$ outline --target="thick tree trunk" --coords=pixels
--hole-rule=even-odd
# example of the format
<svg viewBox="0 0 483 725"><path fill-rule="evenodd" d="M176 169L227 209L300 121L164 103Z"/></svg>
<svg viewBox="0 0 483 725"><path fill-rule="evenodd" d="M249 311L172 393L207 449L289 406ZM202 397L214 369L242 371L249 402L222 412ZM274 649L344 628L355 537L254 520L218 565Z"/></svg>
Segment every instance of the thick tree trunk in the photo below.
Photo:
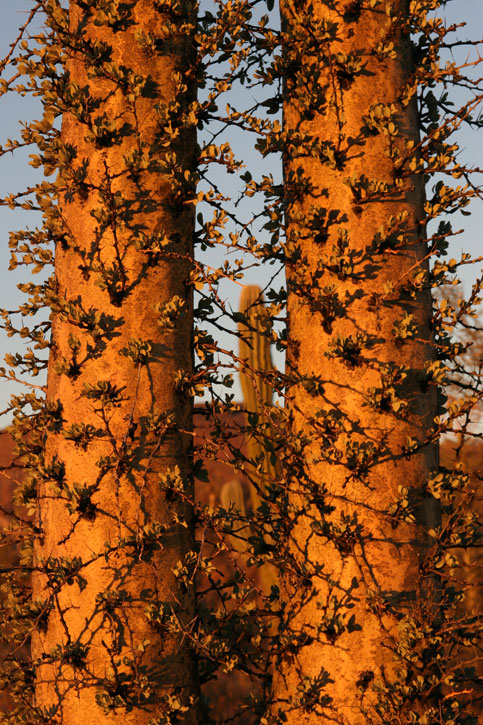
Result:
<svg viewBox="0 0 483 725"><path fill-rule="evenodd" d="M425 364L431 360L429 292L410 287L416 271L427 272L423 179L412 174L403 160L419 137L415 101L400 102L412 68L409 41L378 3L373 10L356 3L315 1L311 13L303 5L285 0L282 5L287 73L284 108L285 132L289 137L285 160L289 311L287 373L294 380L286 396L304 465L286 468L291 508L287 550L293 566L286 566L283 597L285 646L274 679L274 712L283 711L286 723L365 723L392 722L405 679L395 653L413 614L420 615L430 598L431 578L420 579L420 561L425 545L424 527L437 517L424 494L425 481L436 462L436 448L426 444L407 456L408 437L422 442L435 414L435 395L425 387ZM406 2L390 2L393 16L405 12Z"/></svg>
<svg viewBox="0 0 483 725"><path fill-rule="evenodd" d="M188 202L185 171L192 168L196 138L182 116L194 94L189 11L161 12L161 5L150 0L126 4L127 17L109 18L84 3L70 3L69 85L59 86L66 102L60 142L72 157L59 176L59 226L65 236L56 249L56 293L48 384L48 405L60 411L46 437L46 465L39 491L39 535L35 548L34 601L42 601L39 626L33 638L38 723L130 723L138 725L177 709L187 723L200 722L196 671L189 643L194 617L193 579L180 582L174 571L194 547L191 464L191 400L179 380L191 370L192 301L189 280L192 262L193 208ZM172 311L164 307L174 299Z"/></svg>

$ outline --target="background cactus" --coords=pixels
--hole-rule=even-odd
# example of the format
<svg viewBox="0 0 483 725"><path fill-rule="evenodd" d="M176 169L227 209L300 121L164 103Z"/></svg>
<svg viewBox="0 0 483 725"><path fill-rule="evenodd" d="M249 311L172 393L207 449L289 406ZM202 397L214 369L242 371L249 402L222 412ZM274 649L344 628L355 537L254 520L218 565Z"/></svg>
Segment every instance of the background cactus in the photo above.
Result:
<svg viewBox="0 0 483 725"><path fill-rule="evenodd" d="M265 334L269 320L267 311L263 304L263 297L261 288L256 285L249 285L243 289L240 299L240 313L245 317L247 325L240 321L237 326L240 334L239 351L239 357L247 361L247 369L241 371L240 376L242 390L247 410L263 415L266 407L271 405L273 390L265 376L259 376L260 372L264 373L273 371L270 350L270 345Z"/></svg>
<svg viewBox="0 0 483 725"><path fill-rule="evenodd" d="M245 523L247 520L247 513L244 492L241 482L237 479L232 479L224 484L220 492L220 501L223 508L228 512L234 515L233 526L234 534L229 536L232 549L237 552L244 553L248 550L248 546L249 526Z"/></svg>
<svg viewBox="0 0 483 725"><path fill-rule="evenodd" d="M267 374L274 370L271 358L269 341L267 333L269 326L268 312L263 303L262 289L256 285L250 285L243 289L240 300L240 311L246 322L239 320L238 329L240 334L239 357L245 362L240 372L241 385L245 403L247 416L254 413L259 417L254 433L246 435L247 455L251 465L249 470L250 484L250 497L253 510L256 511L262 503L263 495L267 490L267 485L276 481L279 470L279 460L271 452L265 441L273 437L273 429L269 411L272 405L273 389ZM264 566L261 570L261 578L265 593L269 592L272 584L276 584L275 569L271 566Z"/></svg>
<svg viewBox="0 0 483 725"><path fill-rule="evenodd" d="M240 335L239 356L246 363L240 374L241 385L247 413L255 413L258 417L259 436L249 435L247 437L247 455L256 470L249 473L253 483L250 488L250 493L253 509L257 509L262 501L260 496L266 489L267 483L277 475L278 461L274 462L271 453L263 443L260 436L270 437L271 431L271 424L268 411L272 403L273 389L265 374L274 370L271 359L270 346L266 333L268 325L268 313L263 304L262 289L256 285L250 285L243 289L240 300L240 310L246 321L237 323Z"/></svg>

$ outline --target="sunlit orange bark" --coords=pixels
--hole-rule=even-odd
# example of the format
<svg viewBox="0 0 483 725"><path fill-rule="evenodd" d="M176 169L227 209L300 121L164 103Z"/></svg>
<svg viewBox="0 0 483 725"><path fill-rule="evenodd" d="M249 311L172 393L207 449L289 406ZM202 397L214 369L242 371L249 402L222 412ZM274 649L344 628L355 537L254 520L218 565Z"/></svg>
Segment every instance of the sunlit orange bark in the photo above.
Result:
<svg viewBox="0 0 483 725"><path fill-rule="evenodd" d="M413 299L403 288L418 267L426 271L423 180L414 176L402 162L409 142L419 142L415 102L401 103L401 95L412 70L409 39L395 29L382 4L370 10L365 3L314 1L313 8L286 0L282 4L288 69L284 109L285 133L300 135L285 151L285 183L289 202L287 211L289 318L287 371L295 380L288 394L295 435L303 452L303 470L296 468L290 481L292 521L288 548L295 564L287 568L284 585L284 632L291 637L275 673L273 713L284 711L284 723L337 723L347 725L384 722L377 686L385 687L399 678L395 652L405 617L430 605L430 585L421 581L418 564L424 552L423 525L436 516L421 494L429 472L436 462L435 448L426 445L409 457L405 448L408 436L422 442L435 413L434 394L424 387L424 364L431 358L429 322L431 311L430 292L417 292ZM397 487L408 487L415 507L416 524L399 522L392 507L401 494ZM381 364L404 367L406 378L393 386L397 398L383 392L390 373ZM397 335L398 321L411 314L413 337ZM392 14L405 13L406 2L391 2ZM390 238L389 217L399 218L397 234ZM375 181L388 185L373 193L365 183ZM315 145L310 152L304 150L304 135ZM345 338L345 356L336 355ZM393 44L383 58L383 44ZM407 403L407 409L398 406L396 398Z"/></svg>
<svg viewBox="0 0 483 725"><path fill-rule="evenodd" d="M53 406L60 402L62 415L46 436L46 470L39 490L39 540L35 547L34 600L44 602L33 643L39 723L128 723L139 725L178 707L186 708L183 722L198 723L197 679L189 638L194 614L193 582L185 586L176 579L173 571L193 545L190 456L192 400L176 382L178 371L191 372L192 301L189 283L192 255L193 215L186 198L168 174L167 162L180 177L191 168L195 139L193 130L182 126L182 113L190 99L191 43L188 26L177 32L190 15L163 14L160 4L141 0L131 5L125 19L107 26L89 3L70 3L70 29L78 46L69 48L67 106L62 122L61 142L75 149L72 162L59 178L61 222L66 240L57 244L55 274L59 300L54 318L48 380L48 402ZM159 310L177 296L181 311L171 328L159 324ZM145 79L140 94L116 82L119 67ZM92 386L102 381L119 389L114 405L104 405ZM171 469L178 491L162 489L159 478ZM129 354L129 341L146 343L144 359ZM70 575L60 571L61 557L79 557ZM54 480L53 470L65 467L65 475ZM128 165L137 159L143 161L131 172ZM181 92L176 72L187 85ZM116 270L117 280L109 276L109 268ZM90 313L94 328L85 321ZM80 101L75 113L75 93ZM172 103L171 120L166 106Z"/></svg>

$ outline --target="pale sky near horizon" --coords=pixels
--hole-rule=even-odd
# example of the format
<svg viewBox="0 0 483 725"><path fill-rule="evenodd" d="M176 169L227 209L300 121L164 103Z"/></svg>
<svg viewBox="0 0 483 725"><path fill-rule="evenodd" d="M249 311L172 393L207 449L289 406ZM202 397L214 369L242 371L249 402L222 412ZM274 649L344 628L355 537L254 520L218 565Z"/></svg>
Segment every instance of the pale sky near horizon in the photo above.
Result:
<svg viewBox="0 0 483 725"><path fill-rule="evenodd" d="M15 287L18 283L26 280L24 268L13 273L8 271L9 252L8 247L8 231L28 226L33 227L39 222L34 214L20 211L14 213L0 206L0 308L11 309L18 304L22 296ZM458 259L463 251L468 251L474 255L483 254L482 232L483 222L483 211L481 199L475 199L470 207L472 213L470 217L452 217L453 229L466 228L465 233L452 239L449 255ZM0 158L0 196L23 188L44 177L28 165L28 153L34 150L30 150L15 157L9 155ZM1 19L0 32L0 59L5 56L9 45L16 36L16 30L26 19L26 13L35 3L31 0L0 0ZM482 36L483 16L480 0L452 0L444 13L448 22L467 21L467 28L461 32L461 36L476 39ZM0 144L4 143L7 137L17 135L19 127L18 119L34 113L32 103L29 99L20 99L12 94L0 98L0 117L1 121ZM476 133L465 130L459 136L462 160L477 167L483 168L483 144L477 140ZM0 378L0 412L4 410L11 394L19 391L17 387ZM18 344L7 338L4 331L0 329L0 366L4 365L3 360L5 353L19 349ZM256 172L261 170L260 157L247 148L237 148L238 156L248 161L249 166L254 162ZM270 273L271 268L266 272L257 272L248 277L248 282L264 283ZM477 272L468 270L464 277L465 286L469 287ZM237 291L227 293L234 308L238 305ZM263 169L280 173L279 167L269 168L264 161ZM0 428L8 423L9 419L5 415L0 421ZM461 63L464 59L460 52L456 60ZM45 381L35 378L32 382L39 384ZM237 385L234 392L240 392ZM473 51L472 58L477 57Z"/></svg>

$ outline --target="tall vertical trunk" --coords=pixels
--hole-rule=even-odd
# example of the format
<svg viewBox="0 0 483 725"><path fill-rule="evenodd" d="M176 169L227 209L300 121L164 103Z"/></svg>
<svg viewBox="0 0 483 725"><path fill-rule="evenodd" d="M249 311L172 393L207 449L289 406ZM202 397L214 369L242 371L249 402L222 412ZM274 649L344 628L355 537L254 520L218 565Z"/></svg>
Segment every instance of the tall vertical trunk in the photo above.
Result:
<svg viewBox="0 0 483 725"><path fill-rule="evenodd" d="M167 6L149 0L113 5L105 13L79 1L70 3L65 82L57 85L65 101L61 135L62 153L70 159L60 171L55 274L57 288L53 311L47 402L52 411L60 406L46 435L45 464L39 491L38 537L34 550L34 601L42 602L33 644L38 722L141 724L176 710L188 724L200 721L196 671L189 643L194 617L193 581L176 578L175 570L194 547L191 464L192 401L183 388L183 375L191 372L192 301L189 280L192 263L193 207L186 203L196 139L183 114L192 100L194 87L190 31L191 3L182 4L168 13Z"/></svg>
<svg viewBox="0 0 483 725"><path fill-rule="evenodd" d="M425 365L432 357L430 334L431 294L411 284L415 272L427 273L423 178L413 175L403 159L418 142L417 111L413 100L401 100L412 69L410 42L393 18L405 14L406 2L395 0L388 15L383 4L314 1L310 11L305 5L284 0L282 7L287 75L284 95L286 216L289 257L287 269L289 323L286 374L293 379L287 393L294 435L303 457L301 466L285 466L290 502L287 551L293 565L286 567L283 594L285 646L274 679L274 712L283 711L286 723L363 723L394 722L407 683L395 651L402 642L412 616L421 614L430 598L431 579L421 580L420 563L425 544L424 528L437 516L424 493L429 471L437 464L435 447L421 444L435 414L435 394L425 383Z"/></svg>

